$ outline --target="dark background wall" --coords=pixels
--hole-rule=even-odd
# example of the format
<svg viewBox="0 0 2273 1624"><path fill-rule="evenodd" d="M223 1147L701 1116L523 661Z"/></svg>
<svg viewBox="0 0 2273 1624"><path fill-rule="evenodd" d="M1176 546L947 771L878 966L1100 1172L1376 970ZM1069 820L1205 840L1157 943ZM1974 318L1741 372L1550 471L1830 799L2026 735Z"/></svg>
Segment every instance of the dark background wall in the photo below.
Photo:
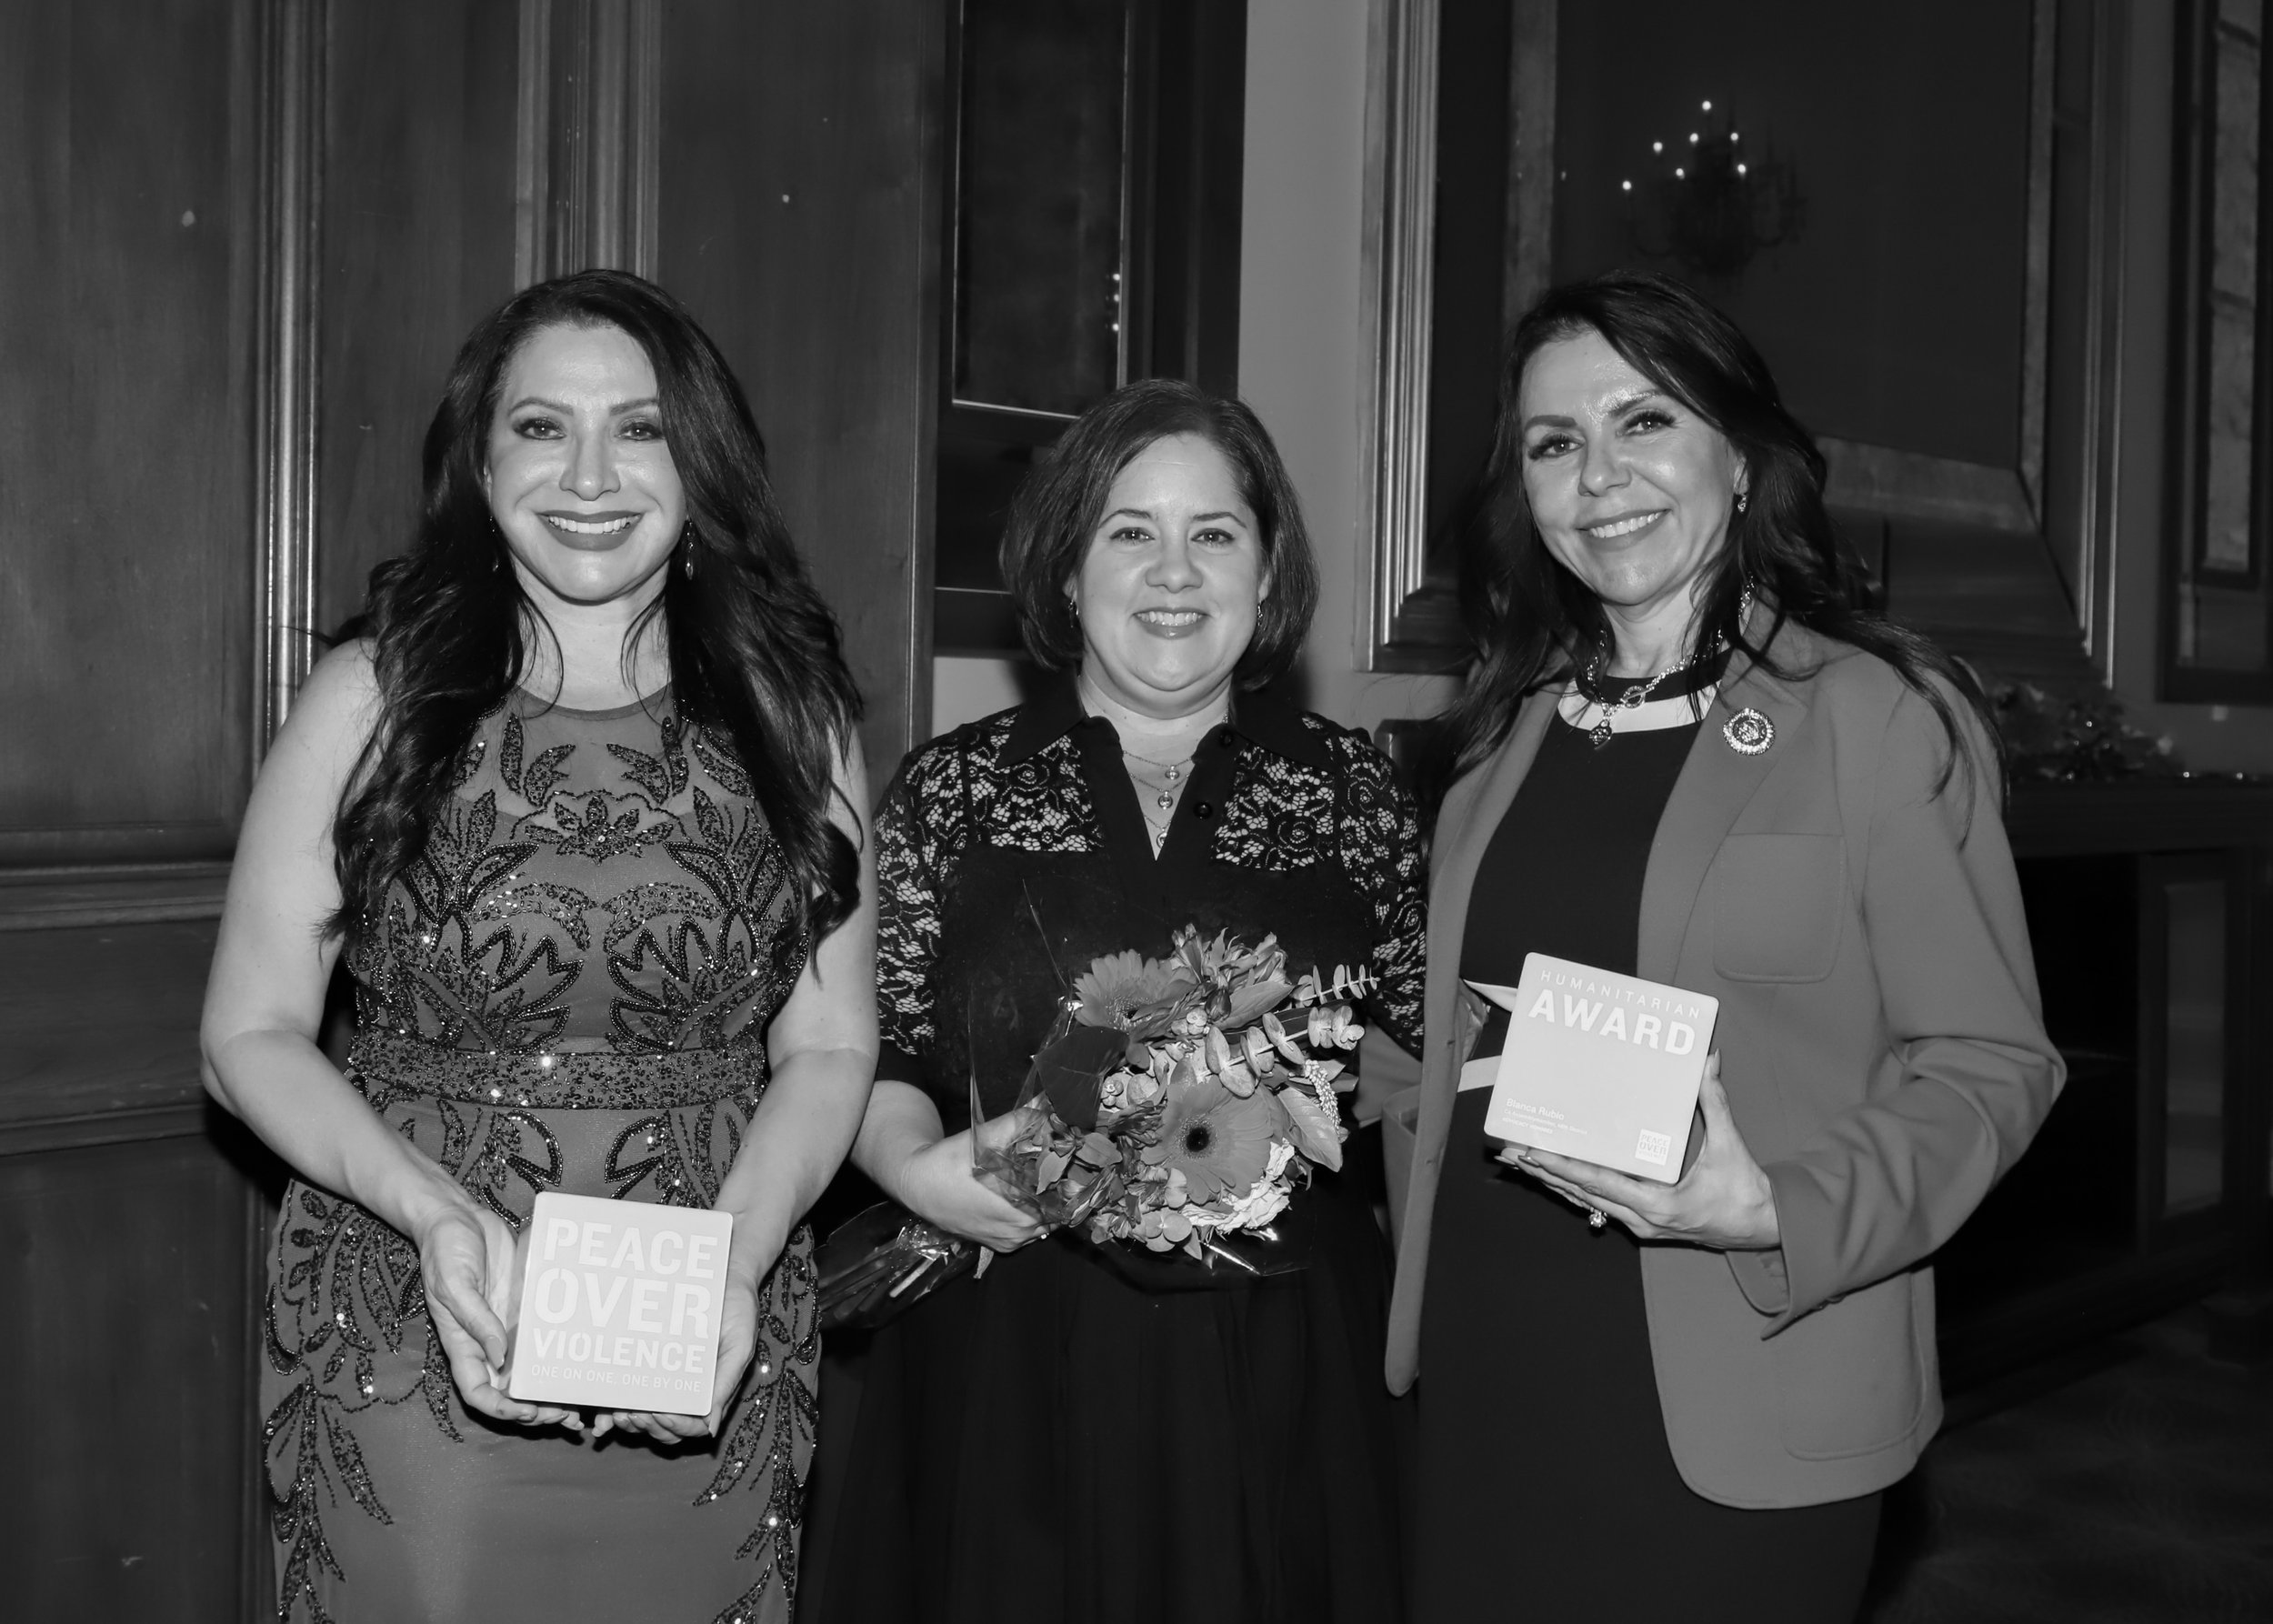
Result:
<svg viewBox="0 0 2273 1624"><path fill-rule="evenodd" d="M1567 95L1559 99L1555 269L1558 279L1636 263L1683 269L1666 244L1665 201L1675 167L1698 168L1690 137L1735 130L1753 172L1772 162L1787 167L1804 214L1791 237L1711 290L1765 352L1792 406L1816 432L1991 466L2017 461L2027 207L2030 13L2025 5L1923 0L1898 7L1814 5L1803 0L1725 0L1705 5L1645 0L1632 7L1564 6L1558 51ZM1637 35L1653 42L1647 53L1629 48Z"/></svg>

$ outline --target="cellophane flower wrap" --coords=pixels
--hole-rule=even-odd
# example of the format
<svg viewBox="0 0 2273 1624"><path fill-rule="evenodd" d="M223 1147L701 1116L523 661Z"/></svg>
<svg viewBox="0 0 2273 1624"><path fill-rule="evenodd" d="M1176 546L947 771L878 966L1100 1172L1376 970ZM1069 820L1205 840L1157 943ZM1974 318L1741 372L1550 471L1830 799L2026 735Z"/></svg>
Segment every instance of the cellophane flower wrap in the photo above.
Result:
<svg viewBox="0 0 2273 1624"><path fill-rule="evenodd" d="M1300 1259L1276 1252L1274 1223L1317 1168L1339 1170L1345 1138L1338 1096L1355 1083L1336 1054L1352 1049L1364 1033L1350 1006L1377 985L1367 968L1291 976L1275 937L1250 947L1221 933L1210 939L1186 927L1165 959L1124 951L1096 959L1074 980L1048 1038L1035 1056L1014 1110L974 1135L976 1168L992 1186L1051 1228L1079 1228L1096 1244L1116 1243L1266 1275L1301 1266Z"/></svg>

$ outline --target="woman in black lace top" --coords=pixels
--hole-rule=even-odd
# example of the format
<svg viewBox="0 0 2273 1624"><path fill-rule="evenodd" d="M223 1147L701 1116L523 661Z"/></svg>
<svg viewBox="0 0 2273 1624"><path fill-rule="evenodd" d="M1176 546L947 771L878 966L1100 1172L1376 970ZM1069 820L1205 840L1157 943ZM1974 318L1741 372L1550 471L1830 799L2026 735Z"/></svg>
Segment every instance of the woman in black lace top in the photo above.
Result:
<svg viewBox="0 0 2273 1624"><path fill-rule="evenodd" d="M1246 407L1158 381L1124 389L1077 423L1021 494L1004 547L1032 651L1059 679L1034 702L961 728L909 757L878 816L883 1061L855 1159L887 1193L931 1220L1005 1250L983 1278L956 1282L886 1326L830 1374L810 1600L821 1620L1395 1620L1401 1613L1389 1401L1378 1379L1387 1251L1357 1178L1322 1172L1278 1226L1301 1270L1264 1279L1048 1237L972 1177L968 1101L974 1082L986 1117L1007 1110L1067 977L1107 951L1166 952L1177 926L1281 940L1294 967L1369 964L1381 984L1365 1014L1411 1046L1420 1003L1424 910L1415 814L1383 757L1359 735L1286 706L1258 686L1291 663L1307 627L1316 583L1293 493L1268 438Z"/></svg>

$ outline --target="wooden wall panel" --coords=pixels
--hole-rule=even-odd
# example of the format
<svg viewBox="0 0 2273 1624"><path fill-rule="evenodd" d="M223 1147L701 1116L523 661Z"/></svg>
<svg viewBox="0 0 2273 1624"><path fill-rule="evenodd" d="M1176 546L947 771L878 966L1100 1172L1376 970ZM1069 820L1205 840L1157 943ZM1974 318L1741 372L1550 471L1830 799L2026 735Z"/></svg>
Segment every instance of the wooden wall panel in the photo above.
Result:
<svg viewBox="0 0 2273 1624"><path fill-rule="evenodd" d="M241 1605L246 1474L255 1435L246 1401L255 1353L244 1283L253 1204L240 1174L204 1138L173 1138L0 1158L0 1299L7 1302L9 1334L0 1339L0 1390L11 1394L15 1417L7 1471L0 1474L0 1547L6 1549L7 1616L27 1621L106 1619L221 1624L251 1616Z"/></svg>
<svg viewBox="0 0 2273 1624"><path fill-rule="evenodd" d="M198 1074L197 1026L217 917L43 929L0 929L0 1155L34 1124L74 1121L73 1138L84 1134L85 1118L176 1113L175 1129L195 1131L203 1097ZM207 914L218 916L218 877L208 884ZM19 887L0 887L0 907L11 904Z"/></svg>
<svg viewBox="0 0 2273 1624"><path fill-rule="evenodd" d="M0 1340L0 1389L16 1395L20 1427L0 1489L0 1549L9 1619L235 1619L245 1616L253 1346L249 1275L258 1205L239 1137L215 1133L197 1080L196 1024L225 871L255 755L261 495L259 300L277 248L265 196L278 22L295 0L0 0L0 1297L10 1335Z"/></svg>
<svg viewBox="0 0 2273 1624"><path fill-rule="evenodd" d="M752 397L792 531L845 628L848 656L870 709L864 739L878 788L903 752L929 733L931 467L936 388L936 318L944 16L936 0L842 0L827 5L749 5L742 0L683 0L666 17L658 280L686 300L725 350Z"/></svg>
<svg viewBox="0 0 2273 1624"><path fill-rule="evenodd" d="M386 4L335 4L330 8L321 237L317 628L327 633L359 608L371 566L407 546L418 507L420 444L452 358L473 323L513 291L517 8L496 0L391 0Z"/></svg>
<svg viewBox="0 0 2273 1624"><path fill-rule="evenodd" d="M265 1211L255 1188L272 1161L202 1096L195 1033L224 876L220 864L57 878L0 876L0 1298L9 1335L0 1338L0 1390L18 1396L19 1431L0 1486L0 1554L12 1619L238 1620L262 1549L251 1501L255 1298L249 1284Z"/></svg>
<svg viewBox="0 0 2273 1624"><path fill-rule="evenodd" d="M226 853L250 767L252 575L252 305L257 204L250 147L255 95L254 6L246 0L0 0L0 863Z"/></svg>

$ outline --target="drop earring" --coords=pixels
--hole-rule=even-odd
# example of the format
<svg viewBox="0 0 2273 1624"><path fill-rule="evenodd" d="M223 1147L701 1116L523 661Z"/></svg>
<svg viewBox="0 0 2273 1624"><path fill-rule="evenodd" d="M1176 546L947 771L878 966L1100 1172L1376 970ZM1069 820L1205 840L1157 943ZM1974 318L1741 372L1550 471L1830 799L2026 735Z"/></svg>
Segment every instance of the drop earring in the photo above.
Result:
<svg viewBox="0 0 2273 1624"><path fill-rule="evenodd" d="M1748 493L1742 490L1736 492L1735 504L1736 512L1739 515L1744 514L1747 508L1748 500Z"/></svg>
<svg viewBox="0 0 2273 1624"><path fill-rule="evenodd" d="M696 576L695 553L695 533L690 520L682 529L682 544L685 549L682 563L684 576L690 582Z"/></svg>

